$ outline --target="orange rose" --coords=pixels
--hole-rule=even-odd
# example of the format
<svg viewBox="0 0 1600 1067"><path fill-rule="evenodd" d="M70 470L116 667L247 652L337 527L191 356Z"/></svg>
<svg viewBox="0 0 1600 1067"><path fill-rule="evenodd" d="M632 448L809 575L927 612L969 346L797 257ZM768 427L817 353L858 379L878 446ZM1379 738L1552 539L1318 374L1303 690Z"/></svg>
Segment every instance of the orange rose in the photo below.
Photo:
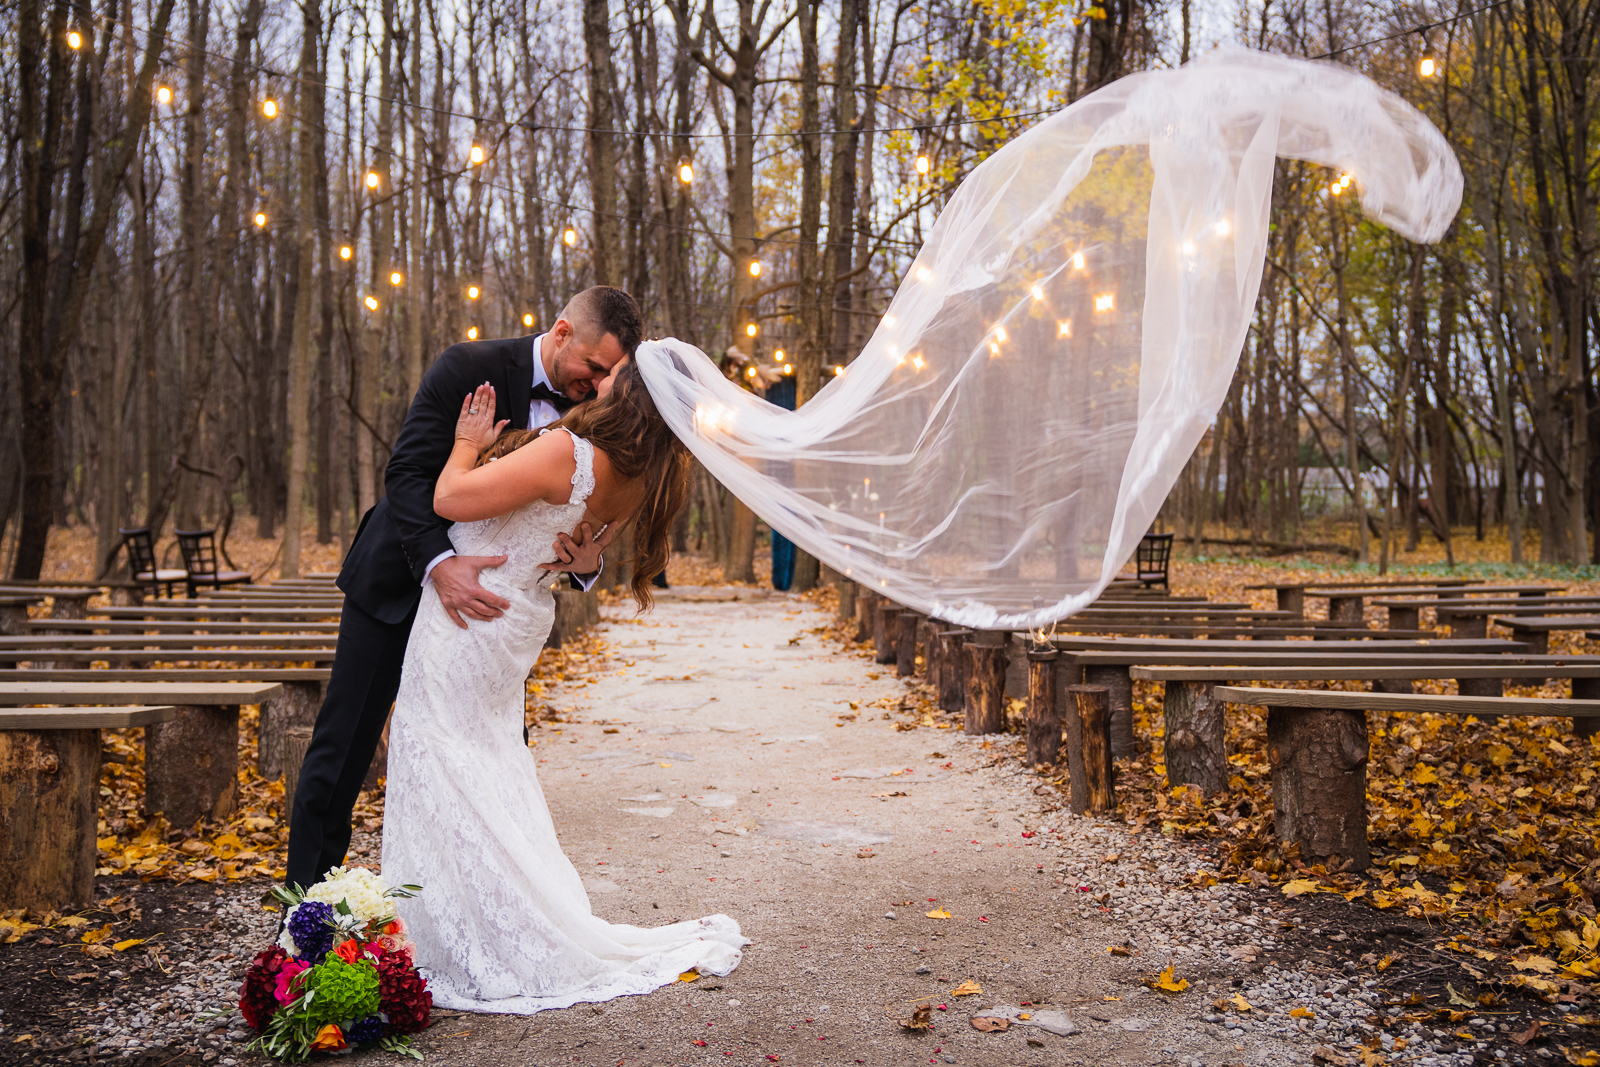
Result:
<svg viewBox="0 0 1600 1067"><path fill-rule="evenodd" d="M327 1024L319 1030L310 1047L314 1050L325 1051L334 1051L341 1050L347 1047L347 1043L343 1034L339 1027L333 1024Z"/></svg>
<svg viewBox="0 0 1600 1067"><path fill-rule="evenodd" d="M354 963L360 957L361 949L359 943L353 939L340 943L334 950L341 960L348 964Z"/></svg>
<svg viewBox="0 0 1600 1067"><path fill-rule="evenodd" d="M382 928L382 933L399 937L403 937L406 932L406 926L400 918L397 917Z"/></svg>

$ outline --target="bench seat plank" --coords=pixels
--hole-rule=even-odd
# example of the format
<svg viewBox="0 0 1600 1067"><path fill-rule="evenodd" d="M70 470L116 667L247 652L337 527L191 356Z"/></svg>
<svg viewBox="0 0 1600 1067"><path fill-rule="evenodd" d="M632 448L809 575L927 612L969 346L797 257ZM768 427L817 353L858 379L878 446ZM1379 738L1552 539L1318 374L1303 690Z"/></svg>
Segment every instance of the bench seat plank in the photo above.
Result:
<svg viewBox="0 0 1600 1067"><path fill-rule="evenodd" d="M1185 681L1204 682L1253 681L1354 681L1384 679L1404 679L1417 680L1463 678L1600 678L1600 657L1583 663L1516 665L1486 664L1475 656L1470 663L1424 665L1219 665L1176 666L1172 665L1132 665L1129 669L1132 679L1146 681Z"/></svg>
<svg viewBox="0 0 1600 1067"><path fill-rule="evenodd" d="M332 648L305 648L219 649L125 648L107 649L85 648L55 648L11 649L0 646L0 663L37 662L133 662L137 663L204 662L260 663L301 662L332 663L335 653Z"/></svg>
<svg viewBox="0 0 1600 1067"><path fill-rule="evenodd" d="M88 682L40 681L11 682L0 678L0 704L8 705L53 703L62 704L82 704L97 701L157 701L180 705L240 705L257 704L282 694L282 684L271 682L224 683L210 682L166 682L152 679L145 681Z"/></svg>
<svg viewBox="0 0 1600 1067"><path fill-rule="evenodd" d="M329 668L285 668L227 669L186 668L132 669L100 668L96 669L17 669L0 676L0 681L8 683L33 682L220 682L327 682L331 675Z"/></svg>
<svg viewBox="0 0 1600 1067"><path fill-rule="evenodd" d="M1337 709L1486 716L1507 715L1561 717L1600 717L1600 700L1576 700L1555 698L1473 697L1415 694L1356 693L1320 690L1294 690L1229 686L1217 686L1213 693L1218 700L1254 706Z"/></svg>
<svg viewBox="0 0 1600 1067"><path fill-rule="evenodd" d="M171 720L177 714L174 706L109 706L30 708L0 708L0 730L45 730L143 727Z"/></svg>

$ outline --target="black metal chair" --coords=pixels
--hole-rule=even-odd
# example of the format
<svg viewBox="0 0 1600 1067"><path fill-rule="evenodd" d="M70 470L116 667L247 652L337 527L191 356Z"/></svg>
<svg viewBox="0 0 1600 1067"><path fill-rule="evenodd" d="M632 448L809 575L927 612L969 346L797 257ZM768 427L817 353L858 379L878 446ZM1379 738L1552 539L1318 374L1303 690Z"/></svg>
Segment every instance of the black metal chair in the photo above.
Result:
<svg viewBox="0 0 1600 1067"><path fill-rule="evenodd" d="M200 531L174 530L187 570L187 593L190 598L196 597L198 588L207 587L219 590L228 585L239 584L250 584L253 578L246 572L231 570L219 570L214 528Z"/></svg>
<svg viewBox="0 0 1600 1067"><path fill-rule="evenodd" d="M1173 533L1161 534L1147 533L1141 540L1136 550L1136 579L1149 589L1157 585L1169 589L1168 578L1170 558L1174 537Z"/></svg>
<svg viewBox="0 0 1600 1067"><path fill-rule="evenodd" d="M152 532L148 527L130 529L119 529L128 557L132 580L149 588L151 596L159 598L164 585L167 598L173 598L175 584L189 580L188 570L158 568Z"/></svg>

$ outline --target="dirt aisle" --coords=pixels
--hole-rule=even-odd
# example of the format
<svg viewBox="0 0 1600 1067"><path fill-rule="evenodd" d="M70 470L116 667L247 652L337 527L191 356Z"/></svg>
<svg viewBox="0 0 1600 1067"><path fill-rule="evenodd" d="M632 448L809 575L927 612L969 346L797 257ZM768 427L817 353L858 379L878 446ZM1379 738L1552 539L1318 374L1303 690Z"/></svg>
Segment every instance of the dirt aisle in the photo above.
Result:
<svg viewBox="0 0 1600 1067"><path fill-rule="evenodd" d="M1310 1046L1218 1026L1212 999L1234 992L1214 950L1162 932L1169 917L1151 904L1149 923L1134 922L1133 956L1112 957L1106 946L1128 943L1130 912L1062 871L1099 866L1134 839L1121 830L1042 810L1028 778L1001 779L978 742L933 728L899 732L875 700L900 698L904 684L815 631L827 618L802 600L724 590L666 598L642 621L618 612L604 626L615 660L610 671L557 687L546 699L573 720L538 732L541 778L568 853L587 878L597 913L613 921L650 925L717 912L735 916L753 943L731 977L680 983L648 995L523 1017L457 1015L441 1019L420 1041L430 1061L442 1064L927 1063L995 1064L1308 1062ZM1139 980L1170 961L1195 984L1180 997L1148 991ZM968 1019L984 1010L1014 1018L1004 1032L979 1032ZM920 997L933 1007L931 1031L903 1030ZM1144 871L1123 862L1112 875L1153 881L1170 856ZM1193 893L1160 910L1205 907ZM984 992L955 998L951 991L970 979Z"/></svg>

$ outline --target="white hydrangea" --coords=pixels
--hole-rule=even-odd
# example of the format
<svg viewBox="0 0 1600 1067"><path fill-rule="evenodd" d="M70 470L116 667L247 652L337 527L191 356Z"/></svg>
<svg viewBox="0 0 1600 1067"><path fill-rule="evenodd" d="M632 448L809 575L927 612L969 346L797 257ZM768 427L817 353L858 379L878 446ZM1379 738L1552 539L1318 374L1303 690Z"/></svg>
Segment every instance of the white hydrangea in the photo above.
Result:
<svg viewBox="0 0 1600 1067"><path fill-rule="evenodd" d="M393 901L385 896L388 887L379 876L368 869L359 867L350 868L334 867L325 878L306 892L304 899L319 901L335 906L343 900L352 912L353 926L359 929L377 920L389 918L395 911Z"/></svg>

